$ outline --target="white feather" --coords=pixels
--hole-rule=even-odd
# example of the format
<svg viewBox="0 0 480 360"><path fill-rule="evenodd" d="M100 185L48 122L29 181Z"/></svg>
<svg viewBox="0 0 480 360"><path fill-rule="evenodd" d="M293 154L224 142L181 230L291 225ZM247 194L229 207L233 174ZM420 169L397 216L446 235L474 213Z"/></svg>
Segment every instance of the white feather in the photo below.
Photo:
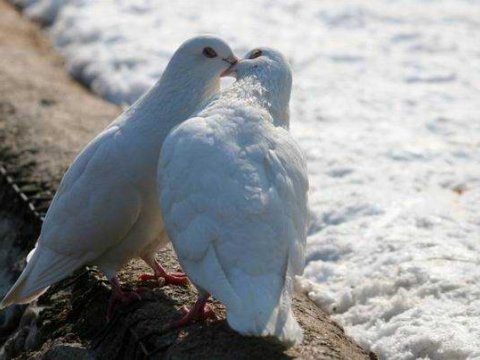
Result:
<svg viewBox="0 0 480 360"><path fill-rule="evenodd" d="M133 257L150 257L151 253L168 242L168 237L164 235L162 218L156 194L155 180L158 158L163 140L174 126L184 120L201 104L219 90L220 74L231 65L225 59L232 61L233 54L227 44L218 38L207 36L200 36L184 43L174 55L158 83L145 95L86 146L66 172L46 216L36 248L29 258L28 265L1 304L0 308L10 304L27 302L37 297L50 285L62 279L81 266L90 263L97 265L109 277L113 277L123 264ZM217 59L210 59L202 55L202 50L208 46L214 48L219 55Z"/></svg>
<svg viewBox="0 0 480 360"><path fill-rule="evenodd" d="M25 269L0 304L0 309L13 304L23 304L31 301L38 297L46 291L50 285L67 277L70 273L78 268L82 263L89 259L73 258L64 256L56 253L47 248L38 246L29 254L30 258Z"/></svg>
<svg viewBox="0 0 480 360"><path fill-rule="evenodd" d="M160 158L158 178L160 202L166 227L183 268L197 287L210 293L226 305L228 322L232 328L245 335L273 336L289 346L298 343L302 340L302 330L294 318L291 308L294 276L303 273L307 222L307 196L308 184L305 160L301 151L287 130L288 118L272 117L272 113L288 115L288 111L278 106L270 109L267 104L272 104L266 92L271 91L270 84L263 84L254 77L238 81L195 117L186 121L173 130L164 143ZM285 91L289 91L289 77L285 76ZM288 108L288 96L286 104L278 103Z"/></svg>

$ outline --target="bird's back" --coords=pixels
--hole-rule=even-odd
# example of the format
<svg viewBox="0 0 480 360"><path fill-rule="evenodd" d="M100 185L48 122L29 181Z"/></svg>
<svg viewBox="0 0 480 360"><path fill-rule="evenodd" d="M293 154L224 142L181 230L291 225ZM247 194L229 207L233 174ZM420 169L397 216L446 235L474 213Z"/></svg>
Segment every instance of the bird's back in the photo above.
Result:
<svg viewBox="0 0 480 360"><path fill-rule="evenodd" d="M302 153L287 131L274 125L268 114L246 104L237 104L230 107L210 110L183 123L167 137L161 155L161 206L166 226L183 267L195 284L211 293L227 306L227 318L230 325L239 332L252 335L273 335L288 343L299 342L302 333L291 312L291 300L294 276L303 272L307 214L306 199L308 186L305 163Z"/></svg>

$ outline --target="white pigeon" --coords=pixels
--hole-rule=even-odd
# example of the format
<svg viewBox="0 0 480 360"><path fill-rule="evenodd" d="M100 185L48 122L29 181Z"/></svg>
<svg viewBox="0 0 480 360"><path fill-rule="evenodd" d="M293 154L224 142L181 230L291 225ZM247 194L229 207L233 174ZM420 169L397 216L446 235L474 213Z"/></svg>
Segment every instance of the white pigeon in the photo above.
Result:
<svg viewBox="0 0 480 360"><path fill-rule="evenodd" d="M206 303L210 294L226 305L228 324L241 334L259 336L272 336L288 346L301 343L303 333L291 310L294 276L303 274L308 216L307 207L308 178L304 155L289 132L289 101L292 81L290 67L282 55L275 50L263 48L251 51L245 58L232 68L238 80L231 87L219 95L201 111L175 128L165 140L160 156L157 184L165 225L183 269L199 291L199 297L193 308L179 321L170 325L176 328L212 314Z"/></svg>
<svg viewBox="0 0 480 360"><path fill-rule="evenodd" d="M210 36L199 36L184 42L174 54L159 81L141 98L87 145L66 172L48 211L35 248L29 255L29 261L23 272L0 304L0 309L15 303L27 303L38 297L52 284L61 280L80 267L87 264L96 264L112 283L111 305L119 301L129 301L137 294L123 292L116 277L117 271L133 257L140 257L154 269L156 276L165 278L166 282L179 284L188 281L184 275L178 276L168 274L154 258L156 251L170 241L165 231L156 192L156 174L158 159L163 141L171 129L187 118L204 102L220 90L220 75L238 61L230 48L222 39Z"/></svg>

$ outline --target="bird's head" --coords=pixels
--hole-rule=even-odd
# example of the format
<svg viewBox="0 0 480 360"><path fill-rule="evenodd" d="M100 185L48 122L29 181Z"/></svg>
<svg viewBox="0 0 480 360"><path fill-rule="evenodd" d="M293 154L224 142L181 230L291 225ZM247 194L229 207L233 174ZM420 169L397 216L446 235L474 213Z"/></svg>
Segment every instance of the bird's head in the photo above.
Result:
<svg viewBox="0 0 480 360"><path fill-rule="evenodd" d="M289 105L292 83L292 74L290 66L285 57L279 51L265 47L261 47L250 51L235 65L227 71L228 75L236 77L238 83L244 79L248 82L258 83L264 91L263 96L266 97L274 116L280 117L282 122L288 125L289 117Z"/></svg>
<svg viewBox="0 0 480 360"><path fill-rule="evenodd" d="M191 74L200 76L211 77L219 77L237 63L238 59L225 41L215 36L201 35L190 39L184 42L178 49L173 56L171 62L180 67Z"/></svg>
<svg viewBox="0 0 480 360"><path fill-rule="evenodd" d="M162 101L163 111L176 114L175 121L183 120L189 116L207 100L220 91L220 78L223 73L239 61L227 43L218 37L206 35L202 35L187 40L176 50L156 86L157 91L152 92L150 97L155 104L160 101L159 96L168 98Z"/></svg>

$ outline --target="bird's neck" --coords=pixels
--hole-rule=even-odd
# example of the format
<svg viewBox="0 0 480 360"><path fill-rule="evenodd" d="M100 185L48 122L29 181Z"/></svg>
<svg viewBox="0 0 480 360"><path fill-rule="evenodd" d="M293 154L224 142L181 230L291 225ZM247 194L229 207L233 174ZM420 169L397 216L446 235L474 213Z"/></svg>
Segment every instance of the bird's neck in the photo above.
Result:
<svg viewBox="0 0 480 360"><path fill-rule="evenodd" d="M274 125L289 129L289 93L285 96L281 96L282 92L275 88L275 84L271 84L259 81L254 77L247 77L237 81L232 87L231 91L236 94L236 97L242 98L249 103L258 105L267 111L272 117Z"/></svg>
<svg viewBox="0 0 480 360"><path fill-rule="evenodd" d="M188 118L208 99L218 92L220 88L220 83L218 78L204 73L194 77L190 75L189 71L180 67L174 73L167 68L159 81L127 111L129 114L128 119L134 119L136 127L148 131L161 144L172 128Z"/></svg>
<svg viewBox="0 0 480 360"><path fill-rule="evenodd" d="M175 126L180 122L187 119L197 108L203 102L219 91L219 85L218 81L210 81L207 79L196 79L193 82L191 78L182 77L175 79L163 79L156 84L141 100L138 105L143 111L155 115L156 121L168 127Z"/></svg>

